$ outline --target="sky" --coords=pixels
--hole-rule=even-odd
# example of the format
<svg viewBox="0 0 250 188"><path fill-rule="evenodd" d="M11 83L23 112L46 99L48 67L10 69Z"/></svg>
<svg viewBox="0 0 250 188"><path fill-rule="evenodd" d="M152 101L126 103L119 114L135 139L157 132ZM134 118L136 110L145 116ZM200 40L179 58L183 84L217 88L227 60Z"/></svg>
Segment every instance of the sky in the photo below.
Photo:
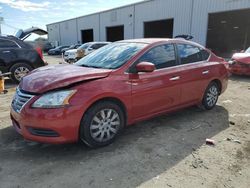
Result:
<svg viewBox="0 0 250 188"><path fill-rule="evenodd" d="M12 35L19 29L26 29L33 26L35 27L39 27L46 30L46 24L64 20L97 12L110 9L121 6L141 1L143 0L55 0L51 1L47 0L0 0L0 17L4 18L3 24L2 22L1 27L2 34ZM36 38L34 35L30 38Z"/></svg>

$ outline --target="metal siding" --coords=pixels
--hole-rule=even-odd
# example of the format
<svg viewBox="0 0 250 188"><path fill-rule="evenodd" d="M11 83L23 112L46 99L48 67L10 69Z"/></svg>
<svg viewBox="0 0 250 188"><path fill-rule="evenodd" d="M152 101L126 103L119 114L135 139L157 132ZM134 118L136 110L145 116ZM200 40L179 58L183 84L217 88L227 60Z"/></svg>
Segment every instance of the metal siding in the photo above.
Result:
<svg viewBox="0 0 250 188"><path fill-rule="evenodd" d="M82 38L81 40L81 30L93 29L94 35L94 41L98 41L100 40L99 31L99 14L95 14L95 15L86 16L86 17L77 18L78 29L77 33L78 37L78 39L81 43Z"/></svg>
<svg viewBox="0 0 250 188"><path fill-rule="evenodd" d="M188 34L190 33L191 11L192 4L192 0L155 0L156 1L152 1L141 4L136 5L135 8L135 38L140 38L144 36L144 22L148 21L152 21L166 19L174 19L174 23L173 34L175 36L181 34Z"/></svg>
<svg viewBox="0 0 250 188"><path fill-rule="evenodd" d="M151 21L174 18L174 28L173 35L184 34L190 34L194 36L194 41L204 45L206 44L206 40L208 21L208 14L210 13L228 11L233 10L250 8L250 0L177 0L154 0L150 1L146 1L142 3L132 5L86 16L81 17L74 19L48 25L49 38L50 42L58 41L62 44L76 43L78 39L81 42L81 30L94 28L94 41L100 40L105 41L106 39L106 27L124 25L124 39L137 38L142 38L144 35L143 23L147 21ZM68 29L65 29L65 23L68 22L70 26ZM116 19L112 18L115 14ZM132 13L132 17L128 16Z"/></svg>
<svg viewBox="0 0 250 188"><path fill-rule="evenodd" d="M55 24L51 25L48 25L47 28L48 34L48 38L49 42L53 43L51 44L54 45L55 45L55 41L61 42L60 41L60 37L59 28L59 24Z"/></svg>
<svg viewBox="0 0 250 188"><path fill-rule="evenodd" d="M208 17L209 13L221 12L234 10L250 8L250 0L194 0L194 4L192 26L192 30L191 35L195 36L194 37L194 41L195 41L203 45L206 45L207 32L208 24Z"/></svg>
<svg viewBox="0 0 250 188"><path fill-rule="evenodd" d="M116 26L120 25L124 25L124 39L129 39L134 38L133 35L133 22L134 6L129 6L127 7L121 8L112 10L107 12L100 13L100 40L106 41L106 27ZM130 17L130 14L132 14L132 17Z"/></svg>
<svg viewBox="0 0 250 188"><path fill-rule="evenodd" d="M76 24L76 19L72 19L74 20L71 20L59 23L60 25L60 31L61 41L60 45L67 45L76 44L77 42L77 36L76 32L77 34L76 27L77 29Z"/></svg>

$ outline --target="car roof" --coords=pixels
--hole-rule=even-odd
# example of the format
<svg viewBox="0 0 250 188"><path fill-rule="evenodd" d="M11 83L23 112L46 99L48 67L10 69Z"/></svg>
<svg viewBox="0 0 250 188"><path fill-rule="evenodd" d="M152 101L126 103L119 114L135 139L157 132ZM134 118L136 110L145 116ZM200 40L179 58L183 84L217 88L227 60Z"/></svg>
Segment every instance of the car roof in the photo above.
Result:
<svg viewBox="0 0 250 188"><path fill-rule="evenodd" d="M1 39L7 39L16 40L18 39L14 36L10 35L3 36L5 35L1 35L0 38Z"/></svg>
<svg viewBox="0 0 250 188"><path fill-rule="evenodd" d="M108 44L112 42L102 41L94 41L96 42L91 42L89 43L96 44Z"/></svg>
<svg viewBox="0 0 250 188"><path fill-rule="evenodd" d="M175 39L171 38L141 38L137 39L131 39L119 41L116 42L120 42L137 43L153 44L156 43L166 42L181 43L185 43L201 47L201 48L205 48L203 46L199 44L192 41L186 40L182 38L173 38Z"/></svg>

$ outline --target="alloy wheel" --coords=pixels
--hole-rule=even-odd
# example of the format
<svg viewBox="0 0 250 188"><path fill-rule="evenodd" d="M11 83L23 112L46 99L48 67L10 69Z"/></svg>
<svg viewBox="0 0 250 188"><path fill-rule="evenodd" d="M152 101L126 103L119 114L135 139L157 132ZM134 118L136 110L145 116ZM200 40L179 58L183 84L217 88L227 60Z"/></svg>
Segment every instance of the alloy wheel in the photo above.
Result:
<svg viewBox="0 0 250 188"><path fill-rule="evenodd" d="M22 77L26 76L30 71L27 67L20 67L16 68L16 70L14 71L14 75L17 80L20 81Z"/></svg>
<svg viewBox="0 0 250 188"><path fill-rule="evenodd" d="M121 123L121 121L118 112L117 112L113 109L103 109L96 113L91 122L90 128L90 132L91 136L95 141L100 142L105 142L110 140L116 135L119 130Z"/></svg>
<svg viewBox="0 0 250 188"><path fill-rule="evenodd" d="M216 103L218 98L218 93L219 95L218 88L214 85L210 87L207 93L206 99L207 101L207 103L209 107L213 107Z"/></svg>

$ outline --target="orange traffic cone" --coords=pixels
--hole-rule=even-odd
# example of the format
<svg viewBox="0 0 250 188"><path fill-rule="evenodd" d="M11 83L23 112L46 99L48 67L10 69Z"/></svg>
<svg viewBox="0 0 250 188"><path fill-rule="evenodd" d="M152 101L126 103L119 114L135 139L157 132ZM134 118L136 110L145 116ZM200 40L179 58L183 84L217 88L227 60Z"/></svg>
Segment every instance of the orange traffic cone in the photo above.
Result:
<svg viewBox="0 0 250 188"><path fill-rule="evenodd" d="M2 74L0 70L0 95L2 93L6 94L8 92L5 88L5 80L4 76L10 75L12 73L8 73Z"/></svg>

